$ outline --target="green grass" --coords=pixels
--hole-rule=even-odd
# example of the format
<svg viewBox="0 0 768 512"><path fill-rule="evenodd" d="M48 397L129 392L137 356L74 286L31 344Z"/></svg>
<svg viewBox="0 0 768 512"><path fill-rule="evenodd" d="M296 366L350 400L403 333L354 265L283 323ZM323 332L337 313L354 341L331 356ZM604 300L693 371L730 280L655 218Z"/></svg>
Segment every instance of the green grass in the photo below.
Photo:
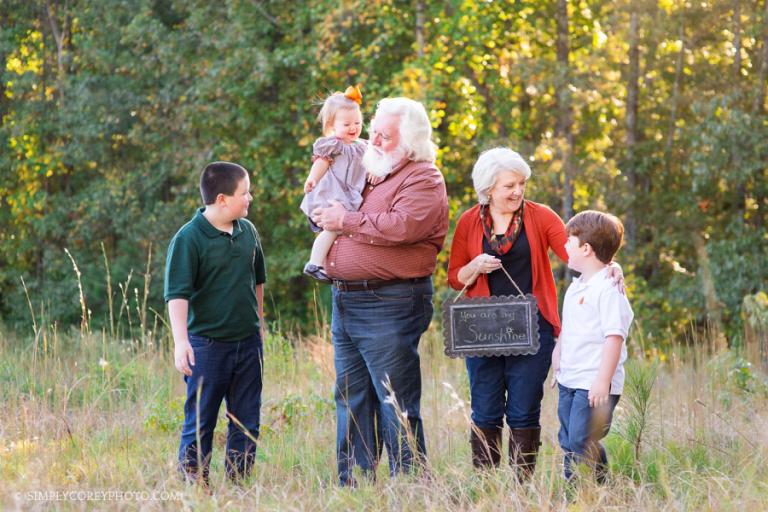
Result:
<svg viewBox="0 0 768 512"><path fill-rule="evenodd" d="M383 462L376 482L367 482L354 491L335 486L335 419L331 346L320 336L292 340L273 333L265 343L265 380L258 460L253 476L241 487L231 485L224 476L222 456L226 424L222 410L215 440L211 496L180 482L174 469L182 417L183 382L164 349L168 341L144 336L141 343L111 339L102 333L59 332L35 328L35 337L0 333L0 509L120 509L365 510L588 510L611 509L652 510L768 510L768 388L764 377L729 353L708 356L703 350L680 349L667 354L664 362L633 361L628 370L638 377L657 372L650 389L646 389L647 415L639 419L644 397L625 395L617 408L614 430L605 441L611 461L611 480L602 487L587 481L573 489L566 486L561 476L555 392L547 388L543 405L543 448L533 481L520 486L509 468L479 474L471 468L467 438L469 425L468 383L462 361L445 358L438 330L432 328L422 341L423 413L427 436L430 479L403 476L390 480ZM102 502L60 501L53 504L27 499L33 491L110 491L170 492L177 500ZM645 425L638 443L638 424Z"/></svg>

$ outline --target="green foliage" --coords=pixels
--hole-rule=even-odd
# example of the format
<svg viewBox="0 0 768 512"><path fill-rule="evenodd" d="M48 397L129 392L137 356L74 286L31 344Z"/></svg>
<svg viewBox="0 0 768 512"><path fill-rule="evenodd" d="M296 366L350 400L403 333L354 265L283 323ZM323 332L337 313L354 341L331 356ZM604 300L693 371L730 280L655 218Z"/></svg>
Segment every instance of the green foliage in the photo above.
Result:
<svg viewBox="0 0 768 512"><path fill-rule="evenodd" d="M658 371L658 363L647 365L632 361L625 366L626 376L624 391L621 400L624 411L623 420L616 425L616 432L632 446L635 461L640 460L642 444L650 425L650 411L653 388L656 382Z"/></svg>
<svg viewBox="0 0 768 512"><path fill-rule="evenodd" d="M754 387L755 377L752 372L751 363L742 359L738 359L730 372L730 376L739 390L746 392L750 392L754 391Z"/></svg>
<svg viewBox="0 0 768 512"><path fill-rule="evenodd" d="M144 422L144 427L149 430L155 430L166 433L175 433L184 420L184 412L183 408L184 402L184 397L179 397L164 403L158 400L150 402Z"/></svg>
<svg viewBox="0 0 768 512"><path fill-rule="evenodd" d="M272 404L270 408L271 414L277 417L280 424L286 427L292 427L298 422L308 421L309 420L316 421L318 417L330 417L334 408L334 404L333 400L321 397L313 393L307 396L301 395L289 395L285 397L278 403Z"/></svg>
<svg viewBox="0 0 768 512"><path fill-rule="evenodd" d="M750 394L754 393L758 393L768 397L768 379L759 372L754 369L752 363L742 358L737 358L729 373L730 382L741 392Z"/></svg>
<svg viewBox="0 0 768 512"><path fill-rule="evenodd" d="M743 313L746 323L752 328L758 331L763 330L763 332L768 331L768 295L764 292L759 292L753 295L748 295L743 298Z"/></svg>
<svg viewBox="0 0 768 512"><path fill-rule="evenodd" d="M603 442L607 451L610 455L609 464L610 472L614 474L619 474L636 482L641 480L639 469L635 456L633 444L622 436L613 433L617 426L614 426L611 433L607 436Z"/></svg>
<svg viewBox="0 0 768 512"><path fill-rule="evenodd" d="M562 139L554 133L561 114L557 98L569 99L573 118L574 209L601 208L635 220L636 228L620 258L650 342L659 344L712 317L703 293L701 254L695 251L694 237L703 237L725 332L734 340L742 334L742 297L768 290L766 260L768 129L764 103L766 84L762 80L765 13L759 2L741 2L740 26L733 27L733 3L615 2L568 3L569 64L558 63L555 3L535 1L457 2L318 0L297 3L187 0L71 1L60 5L9 0L0 5L0 317L11 326L28 326L30 310L19 277L25 278L35 315L47 324L76 325L81 321L77 282L63 249L68 249L81 269L84 294L94 329L112 324L109 301L122 316L121 336L138 337L138 321L155 322L153 311L163 312L162 283L167 242L198 206L197 175L206 162L216 159L236 160L251 170L255 199L250 216L260 230L268 258L267 319L306 331L313 323L314 287L300 275L313 238L298 208L312 141L319 135L316 100L351 83L362 83L365 116L369 120L379 98L404 94L424 102L432 120L442 170L449 188L452 222L475 201L469 173L480 150L507 144L531 160L534 172L527 196L559 210L564 201ZM638 13L639 97L636 145L627 148L629 16ZM445 285L446 250L442 251L435 284ZM735 68L736 29L739 33L739 68ZM114 283L109 300L103 300L109 279ZM101 243L111 267L107 275Z"/></svg>

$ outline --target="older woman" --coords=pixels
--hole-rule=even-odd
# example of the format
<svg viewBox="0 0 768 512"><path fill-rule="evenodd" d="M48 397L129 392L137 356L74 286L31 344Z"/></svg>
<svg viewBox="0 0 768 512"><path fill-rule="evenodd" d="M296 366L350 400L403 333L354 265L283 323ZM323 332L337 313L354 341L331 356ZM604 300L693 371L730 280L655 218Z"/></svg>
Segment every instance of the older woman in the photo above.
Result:
<svg viewBox="0 0 768 512"><path fill-rule="evenodd" d="M548 255L550 249L565 262L567 255L564 247L567 237L562 220L547 206L524 199L525 186L532 170L519 154L507 148L495 148L482 153L474 167L471 177L480 203L464 213L458 222L452 243L448 273L449 284L457 291L467 286L466 296L473 297L519 294L504 272L499 270L503 266L524 293L532 293L538 301L540 348L535 355L524 355L466 358L466 365L469 376L473 427L470 436L473 464L477 467L497 466L500 462L504 416L511 430L509 445L509 460L522 480L533 473L540 444L540 415L543 387L551 362L551 356L560 327L556 289Z"/></svg>

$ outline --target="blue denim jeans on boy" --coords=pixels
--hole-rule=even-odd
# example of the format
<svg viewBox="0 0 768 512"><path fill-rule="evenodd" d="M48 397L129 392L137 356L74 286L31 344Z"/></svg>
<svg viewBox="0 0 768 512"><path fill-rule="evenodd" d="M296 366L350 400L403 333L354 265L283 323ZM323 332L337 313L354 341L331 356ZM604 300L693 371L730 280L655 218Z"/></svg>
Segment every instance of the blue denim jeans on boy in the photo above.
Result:
<svg viewBox="0 0 768 512"><path fill-rule="evenodd" d="M496 428L503 427L505 415L509 428L535 428L540 426L541 403L543 396L543 386L550 368L552 352L554 348L554 335L552 326L539 315L539 327L540 349L536 354L530 355L479 357L466 357L466 365L469 377L472 415L472 422L477 426L483 428Z"/></svg>
<svg viewBox="0 0 768 512"><path fill-rule="evenodd" d="M567 480L571 480L573 476L573 466L581 462L587 462L594 465L597 480L601 482L605 479L607 468L607 456L604 448L600 442L608 433L611 425L613 413L621 395L609 395L609 403L598 408L593 408L589 406L588 390L569 388L558 384L559 390L558 415L561 427L558 436L559 443L564 452L564 475Z"/></svg>
<svg viewBox="0 0 768 512"><path fill-rule="evenodd" d="M207 483L212 447L213 434L222 400L226 401L227 412L231 415L228 427L225 463L228 476L234 480L248 475L255 459L256 441L259 435L263 360L261 335L257 333L247 338L233 342L217 341L206 337L190 335L189 340L194 352L195 360L191 376L184 378L187 385L187 398L184 406L185 418L178 455L180 468L185 474L202 476Z"/></svg>
<svg viewBox="0 0 768 512"><path fill-rule="evenodd" d="M335 394L337 418L337 457L339 481L341 485L355 484L352 473L355 465L370 474L375 470L381 451L382 440L388 452L390 474L411 471L426 455L423 427L420 414L421 378L418 346L421 335L429 325L433 313L432 300L433 288L430 278L416 283L396 284L372 290L354 291L342 291L334 286L332 328L336 377Z"/></svg>

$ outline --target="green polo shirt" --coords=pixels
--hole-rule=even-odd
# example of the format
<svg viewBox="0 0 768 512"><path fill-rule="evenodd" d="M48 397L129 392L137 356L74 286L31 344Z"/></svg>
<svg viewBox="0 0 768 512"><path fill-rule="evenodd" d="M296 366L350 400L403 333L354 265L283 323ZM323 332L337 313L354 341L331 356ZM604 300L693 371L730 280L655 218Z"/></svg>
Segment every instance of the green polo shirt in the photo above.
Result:
<svg viewBox="0 0 768 512"><path fill-rule="evenodd" d="M266 281L265 261L259 236L253 224L244 218L233 221L233 234L217 230L203 215L204 208L200 208L192 219L179 230L170 243L166 262L164 296L166 302L178 298L189 300L188 329L190 334L209 337L222 341L236 341L255 334L259 329L258 304L254 287Z"/></svg>

